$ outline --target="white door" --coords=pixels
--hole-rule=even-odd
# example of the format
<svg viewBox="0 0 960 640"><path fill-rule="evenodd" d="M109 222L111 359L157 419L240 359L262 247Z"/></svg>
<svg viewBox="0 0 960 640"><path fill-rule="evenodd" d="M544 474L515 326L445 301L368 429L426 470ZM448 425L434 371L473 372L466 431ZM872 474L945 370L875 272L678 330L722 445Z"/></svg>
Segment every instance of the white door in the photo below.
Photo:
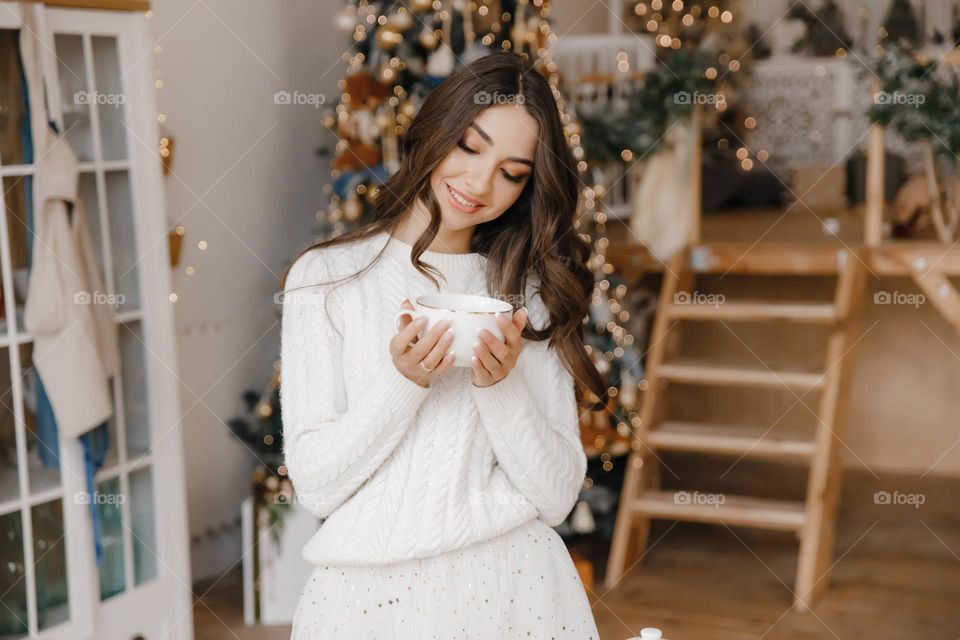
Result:
<svg viewBox="0 0 960 640"><path fill-rule="evenodd" d="M110 444L104 465L95 475L95 499L101 528L102 562L96 566L89 505L84 504L83 450L77 443L60 441L60 468L44 466L44 433L37 430L35 375L31 365L31 339L22 326L22 291L26 270L24 197L31 166L16 157L0 158L6 223L0 226L5 322L0 331L0 349L9 355L9 379L0 383L0 413L8 411L10 425L0 423L0 443L8 443L16 458L0 455L0 562L0 593L9 590L0 609L0 638L30 637L111 640L192 638L191 598L180 414L166 238L153 85L153 60L146 22L142 13L46 8L44 17L54 37L45 51L47 68L56 70L65 133L82 164L79 183L108 294L114 296L122 356L121 373L112 386L115 410L108 426ZM8 4L0 4L0 13L14 13Z"/></svg>

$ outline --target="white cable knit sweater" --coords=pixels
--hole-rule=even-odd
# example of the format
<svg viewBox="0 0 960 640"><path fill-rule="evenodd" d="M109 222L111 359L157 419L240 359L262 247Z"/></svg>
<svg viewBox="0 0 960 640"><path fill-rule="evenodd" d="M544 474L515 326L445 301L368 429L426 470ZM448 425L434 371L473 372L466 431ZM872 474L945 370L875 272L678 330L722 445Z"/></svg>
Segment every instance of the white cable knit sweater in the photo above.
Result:
<svg viewBox="0 0 960 640"><path fill-rule="evenodd" d="M586 471L572 377L546 342L525 341L516 367L503 380L484 388L473 386L468 368L454 368L435 377L425 389L396 371L387 347L395 332L394 317L402 302L437 288L411 265L409 245L383 233L341 246L314 249L300 257L288 272L283 305L281 340L282 379L281 394L285 463L301 505L324 521L301 553L311 564L382 564L433 555L496 536L537 517L552 527L562 523L576 502ZM443 272L439 290L489 295L484 280L485 256L427 251L420 259ZM340 288L301 287L357 272L386 244L386 251L374 268ZM533 327L543 328L549 317L532 283L524 301ZM329 305L331 321L323 311L324 297Z"/></svg>

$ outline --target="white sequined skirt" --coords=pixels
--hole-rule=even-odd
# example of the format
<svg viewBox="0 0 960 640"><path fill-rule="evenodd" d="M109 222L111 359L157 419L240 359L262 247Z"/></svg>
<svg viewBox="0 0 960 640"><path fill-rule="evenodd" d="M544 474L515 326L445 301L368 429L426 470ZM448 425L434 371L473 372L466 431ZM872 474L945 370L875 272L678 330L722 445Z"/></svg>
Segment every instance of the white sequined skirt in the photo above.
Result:
<svg viewBox="0 0 960 640"><path fill-rule="evenodd" d="M587 596L574 564L558 532L536 518L507 533L467 547L426 558L376 566L318 565L305 585L294 616L291 640L364 640L493 639L598 640L599 636Z"/></svg>

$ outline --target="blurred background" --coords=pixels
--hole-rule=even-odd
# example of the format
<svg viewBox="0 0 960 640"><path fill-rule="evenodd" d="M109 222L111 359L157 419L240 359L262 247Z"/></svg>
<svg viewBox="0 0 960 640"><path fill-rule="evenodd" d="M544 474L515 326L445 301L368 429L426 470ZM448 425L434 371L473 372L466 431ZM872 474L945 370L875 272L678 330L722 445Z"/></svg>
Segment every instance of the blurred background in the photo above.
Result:
<svg viewBox="0 0 960 640"><path fill-rule="evenodd" d="M0 638L78 639L284 638L309 568L298 553L319 523L297 505L282 462L278 277L302 248L367 222L380 184L398 168L400 141L426 95L457 67L500 48L528 57L552 83L581 179L579 231L591 240L597 286L584 330L593 359L612 390L607 410L582 413L579 427L590 464L579 502L558 529L578 567L604 639L632 638L649 626L681 639L960 637L960 521L954 497L960 485L957 389L960 382L960 235L960 0L404 0L268 0L241 4L219 0L58 0L0 3L0 160L4 221L0 226L0 448Z"/></svg>

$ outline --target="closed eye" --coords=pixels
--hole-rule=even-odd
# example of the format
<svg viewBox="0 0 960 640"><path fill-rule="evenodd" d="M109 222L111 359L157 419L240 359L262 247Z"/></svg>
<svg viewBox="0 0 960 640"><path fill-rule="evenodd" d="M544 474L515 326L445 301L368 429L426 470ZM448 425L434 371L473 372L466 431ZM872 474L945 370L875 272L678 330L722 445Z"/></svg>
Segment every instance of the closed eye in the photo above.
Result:
<svg viewBox="0 0 960 640"><path fill-rule="evenodd" d="M505 178L515 183L521 183L528 176L526 175L516 176L511 174L504 169L502 172ZM479 152L466 145L462 139L456 144L466 152L472 155L478 154Z"/></svg>

